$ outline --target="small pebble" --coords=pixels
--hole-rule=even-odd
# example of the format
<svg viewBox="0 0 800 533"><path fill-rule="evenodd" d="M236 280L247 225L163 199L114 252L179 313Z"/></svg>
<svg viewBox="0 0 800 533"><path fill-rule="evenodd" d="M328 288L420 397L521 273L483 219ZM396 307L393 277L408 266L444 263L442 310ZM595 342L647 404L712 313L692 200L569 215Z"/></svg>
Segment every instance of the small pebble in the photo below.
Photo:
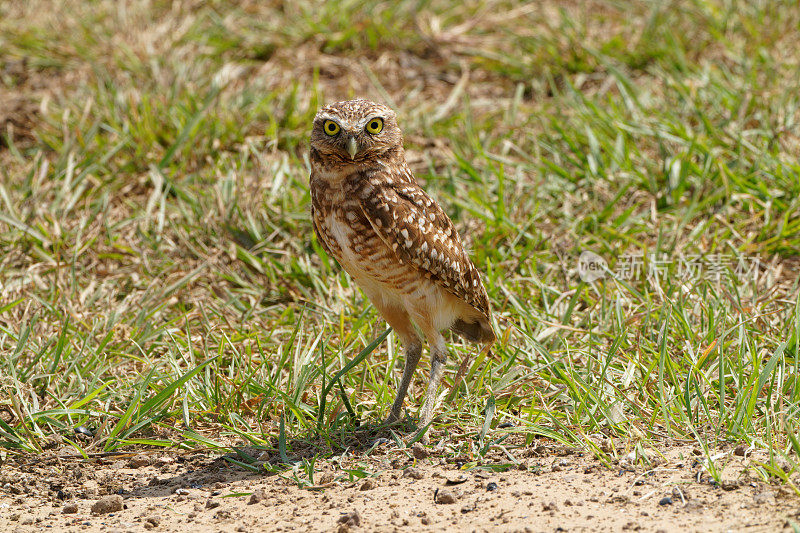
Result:
<svg viewBox="0 0 800 533"><path fill-rule="evenodd" d="M94 431L84 426L79 426L75 428L74 429L74 434L86 437L90 437L90 438L94 436Z"/></svg>
<svg viewBox="0 0 800 533"><path fill-rule="evenodd" d="M153 462L150 456L146 454L137 454L129 459L128 466L133 469L136 469L148 466Z"/></svg>
<svg viewBox="0 0 800 533"><path fill-rule="evenodd" d="M409 477L413 479L419 480L424 478L424 472L418 468L414 467L409 467L403 471L403 477Z"/></svg>
<svg viewBox="0 0 800 533"><path fill-rule="evenodd" d="M452 504L456 502L456 496L450 490L446 489L441 489L436 492L435 498L435 502L438 504Z"/></svg>
<svg viewBox="0 0 800 533"><path fill-rule="evenodd" d="M659 505L662 506L664 506L673 504L673 501L671 497L664 497L659 501Z"/></svg>
<svg viewBox="0 0 800 533"><path fill-rule="evenodd" d="M338 519L338 523L347 526L356 526L360 525L360 515L357 510L347 513L343 513L341 517Z"/></svg>
<svg viewBox="0 0 800 533"><path fill-rule="evenodd" d="M254 492L250 495L249 501L248 499L248 504L254 504L258 503L267 498L267 495L263 488L259 488Z"/></svg>
<svg viewBox="0 0 800 533"><path fill-rule="evenodd" d="M419 443L415 443L412 448L412 452L414 457L419 460L429 457L430 453L423 445Z"/></svg>
<svg viewBox="0 0 800 533"><path fill-rule="evenodd" d="M123 499L120 495L109 495L101 498L92 505L91 512L95 514L106 514L122 510L124 506Z"/></svg>

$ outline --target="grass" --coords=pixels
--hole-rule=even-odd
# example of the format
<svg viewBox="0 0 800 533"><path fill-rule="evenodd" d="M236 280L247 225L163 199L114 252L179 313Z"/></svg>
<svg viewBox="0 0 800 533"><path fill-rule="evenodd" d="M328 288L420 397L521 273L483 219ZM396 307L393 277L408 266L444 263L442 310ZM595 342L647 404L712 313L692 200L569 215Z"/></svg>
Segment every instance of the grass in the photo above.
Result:
<svg viewBox="0 0 800 533"><path fill-rule="evenodd" d="M608 463L630 450L690 443L705 452L712 478L718 470L716 451L739 443L768 451L769 460L753 467L760 476L797 484L800 310L797 269L800 246L800 168L798 154L798 11L790 1L546 2L525 5L487 0L456 7L447 2L357 2L323 6L301 1L283 9L244 2L189 5L106 1L70 6L43 1L0 5L0 145L0 446L5 454L40 453L66 443L84 454L161 446L225 448L242 441L272 449L282 461L302 456L305 475L313 485L315 457L353 444L355 423L385 417L399 379L402 355L377 313L313 237L308 214L307 134L319 104L360 95L389 102L397 109L413 170L453 217L485 276L500 339L491 356L472 357L463 388L442 406L433 433L452 453L481 461L489 448L516 433L528 443L542 437L589 450ZM643 275L584 283L576 270L584 250L596 252L618 273L631 255L641 254ZM471 347L453 343L446 385ZM415 414L426 376L419 372L406 405ZM611 437L619 446L609 451L598 442Z"/></svg>

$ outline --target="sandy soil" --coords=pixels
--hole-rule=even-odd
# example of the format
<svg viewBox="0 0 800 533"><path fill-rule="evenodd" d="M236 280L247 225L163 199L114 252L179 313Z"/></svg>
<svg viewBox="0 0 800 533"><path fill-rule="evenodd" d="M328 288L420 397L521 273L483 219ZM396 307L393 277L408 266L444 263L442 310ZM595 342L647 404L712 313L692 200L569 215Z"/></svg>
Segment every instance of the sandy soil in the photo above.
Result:
<svg viewBox="0 0 800 533"><path fill-rule="evenodd" d="M660 456L651 456L650 467L631 464L625 457L608 468L592 457L547 445L515 451L518 465L500 473L482 468L465 470L462 463L432 448L400 449L386 442L370 452L347 453L316 464L315 486L300 488L291 471L282 474L255 474L211 453L148 453L81 460L64 456L7 460L0 468L0 531L19 532L50 530L69 531L377 531L789 531L800 514L800 499L790 490L754 479L750 467L752 458L730 449L726 454L722 485L711 483L696 449L677 447ZM367 472L369 476L355 479L347 470Z"/></svg>

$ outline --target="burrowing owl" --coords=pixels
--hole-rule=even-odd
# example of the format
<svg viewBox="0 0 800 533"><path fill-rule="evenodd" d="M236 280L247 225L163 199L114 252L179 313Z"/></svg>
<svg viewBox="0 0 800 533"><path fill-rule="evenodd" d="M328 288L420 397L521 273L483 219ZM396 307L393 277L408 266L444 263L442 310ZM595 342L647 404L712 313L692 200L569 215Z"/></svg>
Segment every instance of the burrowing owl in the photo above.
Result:
<svg viewBox="0 0 800 533"><path fill-rule="evenodd" d="M431 372L419 424L422 431L431 423L439 383L446 360L446 344L441 332L450 329L468 340L488 346L495 340L488 297L478 271L470 260L451 221L442 209L417 183L405 160L402 134L393 111L385 106L361 99L335 103L320 109L314 120L311 135L311 215L318 240L329 255L333 256L356 282L400 338L406 350L403 376L386 422L399 420L404 398L421 354L422 342L417 327L430 344Z"/></svg>

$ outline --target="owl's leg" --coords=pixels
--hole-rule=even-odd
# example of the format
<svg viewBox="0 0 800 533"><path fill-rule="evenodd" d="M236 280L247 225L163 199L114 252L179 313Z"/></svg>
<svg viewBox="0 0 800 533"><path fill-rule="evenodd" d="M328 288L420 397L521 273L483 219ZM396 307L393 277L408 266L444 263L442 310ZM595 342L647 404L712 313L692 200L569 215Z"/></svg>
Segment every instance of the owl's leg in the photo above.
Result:
<svg viewBox="0 0 800 533"><path fill-rule="evenodd" d="M420 414L419 431L426 431L428 425L432 422L439 384L447 361L447 350L444 338L439 332L435 332L435 334L429 335L431 366L430 377L423 405ZM429 440L426 432L421 439L425 444Z"/></svg>
<svg viewBox="0 0 800 533"><path fill-rule="evenodd" d="M422 351L422 344L418 338L407 343L406 344L405 362L402 379L398 389L396 398L392 406L386 422L391 423L397 422L400 418L404 399L413 376L413 374L420 359Z"/></svg>
<svg viewBox="0 0 800 533"><path fill-rule="evenodd" d="M395 423L400 419L404 400L415 370L420 359L422 348L422 341L405 309L400 306L389 303L378 297L374 298L370 297L373 303L387 322L398 335L405 349L405 361L403 375L398 389L396 398L391 408L385 423Z"/></svg>

